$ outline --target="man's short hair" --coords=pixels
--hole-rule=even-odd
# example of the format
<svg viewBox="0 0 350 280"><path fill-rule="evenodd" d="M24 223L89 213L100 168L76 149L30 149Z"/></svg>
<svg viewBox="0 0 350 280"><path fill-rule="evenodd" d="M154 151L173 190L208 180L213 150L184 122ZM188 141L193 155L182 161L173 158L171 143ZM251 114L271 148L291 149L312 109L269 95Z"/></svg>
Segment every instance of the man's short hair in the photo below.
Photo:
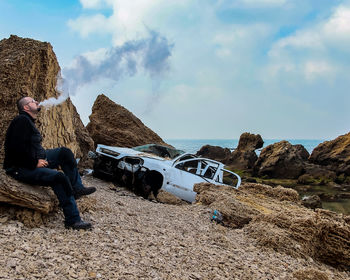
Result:
<svg viewBox="0 0 350 280"><path fill-rule="evenodd" d="M28 96L26 96L19 98L17 101L17 107L19 112L23 111L25 103L25 98Z"/></svg>

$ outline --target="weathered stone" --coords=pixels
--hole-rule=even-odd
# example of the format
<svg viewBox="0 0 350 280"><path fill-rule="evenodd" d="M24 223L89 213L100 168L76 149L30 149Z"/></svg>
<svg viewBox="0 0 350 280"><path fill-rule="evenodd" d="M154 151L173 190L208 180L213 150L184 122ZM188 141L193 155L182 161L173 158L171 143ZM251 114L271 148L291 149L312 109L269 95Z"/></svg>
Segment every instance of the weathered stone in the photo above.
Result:
<svg viewBox="0 0 350 280"><path fill-rule="evenodd" d="M170 193L163 190L160 190L158 194L156 200L159 202L174 205L179 205L186 204L188 203L180 199L174 195Z"/></svg>
<svg viewBox="0 0 350 280"><path fill-rule="evenodd" d="M96 145L99 144L103 144L112 146L131 147L152 143L157 144L166 144L157 134L143 124L140 119L139 119L122 106L115 103L102 94L97 97L92 109L92 113L89 117L90 121L87 128Z"/></svg>
<svg viewBox="0 0 350 280"><path fill-rule="evenodd" d="M238 146L226 160L225 163L234 169L238 169L243 170L252 169L255 163L258 158L256 154L255 150L262 147L264 142L263 142L262 138L258 133L257 135L245 132L240 137Z"/></svg>
<svg viewBox="0 0 350 280"><path fill-rule="evenodd" d="M337 177L335 172L328 169L327 167L311 163L308 162L304 164L305 173L315 179L322 179L335 180L336 178Z"/></svg>
<svg viewBox="0 0 350 280"><path fill-rule="evenodd" d="M306 196L302 198L302 205L306 207L311 209L322 208L322 203L320 197L317 195L312 195L310 196Z"/></svg>
<svg viewBox="0 0 350 280"><path fill-rule="evenodd" d="M218 161L225 162L226 158L230 156L231 152L230 149L226 148L223 148L219 146L206 145L202 147L201 148L196 154L197 156L212 159Z"/></svg>
<svg viewBox="0 0 350 280"><path fill-rule="evenodd" d="M292 145L286 141L280 141L282 142L275 143L264 148L260 154L258 159L255 164L254 169L254 174L258 176L267 176L271 178L287 178L296 179L305 172L305 164L309 156L309 154L305 148L301 145Z"/></svg>
<svg viewBox="0 0 350 280"><path fill-rule="evenodd" d="M320 144L313 150L309 159L310 162L321 165L326 166L330 169L337 172L338 174L343 173L350 176L350 133L340 136L335 139L331 141L326 141Z"/></svg>
<svg viewBox="0 0 350 280"><path fill-rule="evenodd" d="M313 280L317 279L318 280L329 280L329 278L325 272L316 269L312 269L308 268L310 269L302 269L294 272L293 275L293 279L300 280Z"/></svg>
<svg viewBox="0 0 350 280"><path fill-rule="evenodd" d="M270 247L277 251L286 253L294 257L315 258L329 264L339 267L347 268L350 264L350 226L343 216L330 211L319 209L313 211L301 206L296 191L281 187L275 188L260 184L243 184L238 190L224 186L218 186L208 183L195 185L194 189L197 193L196 201L220 212L223 216L223 220L226 226L237 228L237 221L244 220L245 224L241 223L246 234L253 238L263 247Z"/></svg>
<svg viewBox="0 0 350 280"><path fill-rule="evenodd" d="M240 136L239 142L237 148L237 150L242 150L240 151L249 150L255 150L263 147L264 142L260 134L253 134L246 132Z"/></svg>
<svg viewBox="0 0 350 280"><path fill-rule="evenodd" d="M57 205L57 200L53 192L50 188L39 186L35 186L21 183L6 175L4 170L0 168L0 202L3 202L20 206L33 209L43 213L48 213L54 209Z"/></svg>

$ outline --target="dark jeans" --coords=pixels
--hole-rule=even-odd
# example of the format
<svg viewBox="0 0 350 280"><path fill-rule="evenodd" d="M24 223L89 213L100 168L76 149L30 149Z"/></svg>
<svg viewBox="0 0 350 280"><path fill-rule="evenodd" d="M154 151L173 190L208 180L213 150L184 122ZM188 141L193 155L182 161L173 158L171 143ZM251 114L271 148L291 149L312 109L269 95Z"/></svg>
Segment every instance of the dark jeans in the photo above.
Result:
<svg viewBox="0 0 350 280"><path fill-rule="evenodd" d="M50 149L46 150L47 160L50 165L46 168L37 168L33 170L22 168L18 168L13 176L18 180L26 183L42 185L51 187L59 200L59 204L63 211L65 218L65 224L69 225L81 220L76 202L73 196L74 192L84 187L82 183L81 178L78 172L76 161L73 154L70 149L63 147L62 148ZM53 169L55 169L59 167L60 167L64 173Z"/></svg>

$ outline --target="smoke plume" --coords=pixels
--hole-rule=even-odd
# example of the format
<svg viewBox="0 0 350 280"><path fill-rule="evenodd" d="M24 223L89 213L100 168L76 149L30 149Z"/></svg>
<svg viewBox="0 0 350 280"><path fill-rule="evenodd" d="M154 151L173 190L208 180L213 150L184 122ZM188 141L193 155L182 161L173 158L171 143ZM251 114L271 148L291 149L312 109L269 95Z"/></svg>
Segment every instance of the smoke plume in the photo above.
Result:
<svg viewBox="0 0 350 280"><path fill-rule="evenodd" d="M65 101L69 96L69 91L67 87L67 83L63 77L62 76L60 71L57 76L57 80L56 91L60 94L58 98L56 98L52 97L48 99L41 102L40 101L40 106L45 107L49 107L58 105Z"/></svg>
<svg viewBox="0 0 350 280"><path fill-rule="evenodd" d="M75 95L78 88L84 85L103 78L116 82L126 76L134 76L137 72L142 70L149 74L152 79L160 79L169 68L169 59L173 46L168 40L157 32L148 29L148 36L142 39L129 41L120 46L112 48L106 51L104 57L95 63L85 56L81 55L76 58L74 65L63 69L63 77L58 76L57 91L61 94L57 99L51 98L42 102L41 106L51 106L60 104L70 96Z"/></svg>

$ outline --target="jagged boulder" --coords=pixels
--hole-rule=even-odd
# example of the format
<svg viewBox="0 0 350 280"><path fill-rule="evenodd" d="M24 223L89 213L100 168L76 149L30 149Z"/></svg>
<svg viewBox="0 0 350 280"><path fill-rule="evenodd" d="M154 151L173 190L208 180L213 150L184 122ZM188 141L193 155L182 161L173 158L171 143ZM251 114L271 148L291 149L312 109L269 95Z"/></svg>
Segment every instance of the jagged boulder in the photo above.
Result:
<svg viewBox="0 0 350 280"><path fill-rule="evenodd" d="M331 170L330 171L327 167L307 162L304 165L304 169L305 173L298 178L298 183L309 184L315 184L315 183L324 181L324 182L328 181L332 181L336 179L337 177L335 172ZM304 183L302 182L305 181Z"/></svg>
<svg viewBox="0 0 350 280"><path fill-rule="evenodd" d="M231 168L243 170L252 169L258 157L256 154L255 150L260 148L263 146L264 142L261 135L257 134L257 135L245 132L240 137L238 146L226 160L226 164L230 166Z"/></svg>
<svg viewBox="0 0 350 280"><path fill-rule="evenodd" d="M343 173L349 176L350 174L350 133L340 136L335 139L331 141L326 141L320 144L313 150L309 159L310 162L324 166L334 171L339 174Z"/></svg>
<svg viewBox="0 0 350 280"><path fill-rule="evenodd" d="M287 178L296 179L305 172L305 164L309 156L308 151L301 145L293 145L286 141L280 141L264 148L261 152L257 161L254 166L254 174L261 177L263 176L267 176L270 178Z"/></svg>
<svg viewBox="0 0 350 280"><path fill-rule="evenodd" d="M280 186L273 188L269 186L260 184L245 183L237 190L233 188L206 183L194 185L194 189L197 193L196 201L220 212L225 226L236 228L242 228L247 235L256 240L257 244L285 253L297 258L314 258L337 267L348 268L350 264L350 218L330 211L320 209L312 210L302 207L298 193L294 190L284 188Z"/></svg>
<svg viewBox="0 0 350 280"><path fill-rule="evenodd" d="M219 146L205 145L198 151L197 151L196 155L200 157L203 157L211 159L218 161L225 162L228 156L229 157L231 153L230 149L226 148L223 148Z"/></svg>
<svg viewBox="0 0 350 280"><path fill-rule="evenodd" d="M312 195L310 196L306 196L302 198L302 205L306 207L311 209L322 208L322 202L319 196L317 195Z"/></svg>
<svg viewBox="0 0 350 280"><path fill-rule="evenodd" d="M131 147L152 143L166 145L166 143L154 132L143 124L142 121L122 106L115 103L103 94L100 94L95 101L92 109L92 113L89 117L90 121L87 127L89 133L96 144L103 144L112 146Z"/></svg>
<svg viewBox="0 0 350 280"><path fill-rule="evenodd" d="M54 52L51 45L46 42L42 42L31 39L24 39L13 35L8 39L4 39L0 41L0 106L1 110L0 121L0 168L2 165L4 156L3 149L4 137L10 121L18 114L16 106L16 101L23 96L29 96L40 102L51 97L57 97L60 95L56 90L57 79L60 69ZM69 147L78 158L84 158L88 150L93 148L93 141L89 136L87 131L84 127L75 108L70 99L60 105L46 109L43 109L37 121L37 126L41 133L44 139L42 144L44 148L53 148L63 146ZM40 206L33 203L33 196L42 194L33 194L27 185L23 184L21 194L23 201L27 201L27 203L21 202L21 206L36 209L40 211ZM0 201L4 201L10 203L18 204L12 193L6 194L5 184L2 183L0 188L2 188ZM0 175L0 182L7 182L10 189L14 181L8 180L3 172ZM34 198L39 200L40 197Z"/></svg>

